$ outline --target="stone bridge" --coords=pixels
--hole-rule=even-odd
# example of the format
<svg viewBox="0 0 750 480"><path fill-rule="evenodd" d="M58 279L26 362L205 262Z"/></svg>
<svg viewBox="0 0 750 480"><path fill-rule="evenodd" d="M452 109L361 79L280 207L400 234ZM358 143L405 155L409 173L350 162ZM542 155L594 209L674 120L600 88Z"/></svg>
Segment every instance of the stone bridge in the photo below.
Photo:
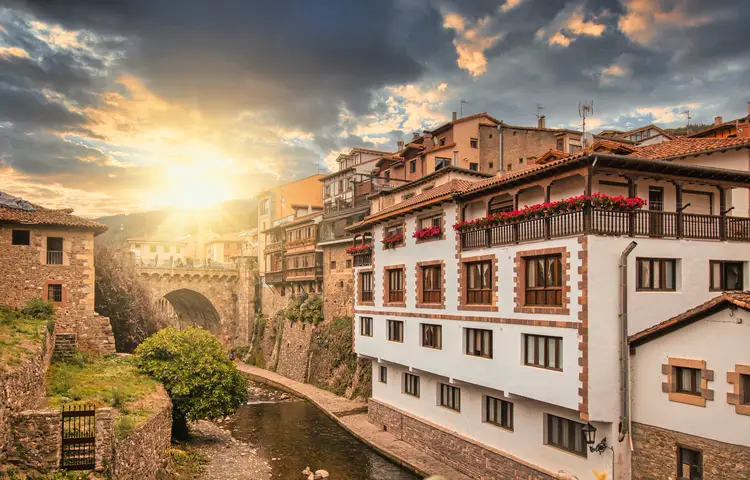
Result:
<svg viewBox="0 0 750 480"><path fill-rule="evenodd" d="M233 268L180 268L158 267L138 267L141 276L150 292L158 308L168 316L172 325L179 329L191 326L198 326L207 330L216 336L226 345L231 347L249 344L252 321L254 317L255 291L257 284L255 258L241 257Z"/></svg>

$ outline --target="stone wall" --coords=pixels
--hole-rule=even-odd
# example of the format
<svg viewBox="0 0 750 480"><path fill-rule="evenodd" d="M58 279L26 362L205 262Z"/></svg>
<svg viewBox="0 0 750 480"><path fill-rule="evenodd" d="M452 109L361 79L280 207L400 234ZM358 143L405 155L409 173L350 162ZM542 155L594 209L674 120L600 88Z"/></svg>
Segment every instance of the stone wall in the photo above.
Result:
<svg viewBox="0 0 750 480"><path fill-rule="evenodd" d="M57 469L60 463L61 453L61 414L59 410L27 410L14 416L11 427L11 439L8 444L7 452L8 456L8 463L23 465L41 471L48 471Z"/></svg>
<svg viewBox="0 0 750 480"><path fill-rule="evenodd" d="M0 462L2 458L4 449L9 440L11 433L11 423L14 415L27 410L34 410L40 407L45 395L45 378L54 346L53 336L45 329L41 344L36 344L36 349L18 365L10 367L5 371L0 371Z"/></svg>
<svg viewBox="0 0 750 480"><path fill-rule="evenodd" d="M299 322L292 324L284 319L284 324L280 347L278 362L276 372L286 377L296 381L303 382L306 380L307 372L308 354L311 336L314 329L312 325Z"/></svg>
<svg viewBox="0 0 750 480"><path fill-rule="evenodd" d="M550 150L552 148L556 148L556 140L555 131L530 129L515 129L512 127L504 127L502 130L502 151L504 167L507 172L514 172L528 168L534 165L530 160L536 158ZM523 158L523 163L519 163L521 158Z"/></svg>
<svg viewBox="0 0 750 480"><path fill-rule="evenodd" d="M0 277L0 303L13 308L21 308L30 298L47 298L49 284L62 284L62 301L56 304L55 324L57 333L73 333L77 335L80 348L95 353L105 354L114 352L114 341L108 319L94 315L94 236L92 231L68 230L22 226L1 226L0 231L0 263L3 267L3 273ZM46 258L46 242L49 237L63 237L62 265L48 265ZM30 230L30 245L12 245L12 229Z"/></svg>
<svg viewBox="0 0 750 480"><path fill-rule="evenodd" d="M371 398L368 404L370 422L378 427L391 433L397 438L415 446L424 452L444 462L450 466L473 478L482 480L497 479L556 480L557 476L545 472L528 463L445 429L429 422L388 406Z"/></svg>
<svg viewBox="0 0 750 480"><path fill-rule="evenodd" d="M281 286L272 285L267 285L261 287L261 311L265 317L272 318L276 312L283 310L286 307L290 297L288 293L285 295L281 295Z"/></svg>
<svg viewBox="0 0 750 480"><path fill-rule="evenodd" d="M336 245L325 246L323 250L324 262L324 273L323 286L324 298L323 311L325 319L329 321L336 318L353 316L354 282L352 263L353 257L346 253L346 249L351 246L350 242ZM335 262L335 266L331 262Z"/></svg>
<svg viewBox="0 0 750 480"><path fill-rule="evenodd" d="M164 469L167 461L167 450L170 446L172 419L172 405L165 391L160 388L155 413L144 423L139 425L124 439L114 440L114 456L109 474L113 480L155 480ZM97 449L101 448L97 444Z"/></svg>
<svg viewBox="0 0 750 480"><path fill-rule="evenodd" d="M634 450L632 454L632 479L637 480L657 479L677 480L677 451L678 445L702 452L703 458L703 480L738 479L745 479L750 478L750 447L730 444L638 423L633 423L633 436Z"/></svg>

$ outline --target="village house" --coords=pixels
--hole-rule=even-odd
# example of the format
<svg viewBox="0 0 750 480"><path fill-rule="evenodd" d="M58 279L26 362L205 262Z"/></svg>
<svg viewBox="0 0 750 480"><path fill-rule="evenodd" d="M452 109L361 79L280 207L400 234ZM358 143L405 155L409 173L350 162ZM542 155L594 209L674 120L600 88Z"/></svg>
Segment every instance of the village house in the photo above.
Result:
<svg viewBox="0 0 750 480"><path fill-rule="evenodd" d="M22 308L27 301L34 298L40 298L52 302L55 307L55 334L60 343L76 345L80 350L102 354L113 353L115 348L109 319L94 313L94 237L106 231L107 227L100 223L73 215L73 209L49 209L0 192L0 291L3 305L13 308Z"/></svg>
<svg viewBox="0 0 750 480"><path fill-rule="evenodd" d="M690 135L688 137L697 138L750 138L750 102L748 102L748 115L734 120L724 122L723 117L719 116L715 117L713 126Z"/></svg>
<svg viewBox="0 0 750 480"><path fill-rule="evenodd" d="M136 265L150 267L171 267L177 264L183 263L188 255L187 249L188 243L182 240L162 240L142 238L129 238L127 241L130 252Z"/></svg>
<svg viewBox="0 0 750 480"><path fill-rule="evenodd" d="M599 142L597 149L553 159L524 170L482 179L465 170L449 169L436 173L428 190L421 180L373 197L369 217L349 228L355 235L355 352L372 360L373 391L368 413L373 424L475 478L590 478L592 470L610 472L610 478L744 478L750 471L750 416L745 414L745 382L750 359L742 324L731 317L744 313L749 266L750 220L748 216L750 142L737 139L682 139L622 150L618 142ZM715 469L724 458L729 465Z"/></svg>

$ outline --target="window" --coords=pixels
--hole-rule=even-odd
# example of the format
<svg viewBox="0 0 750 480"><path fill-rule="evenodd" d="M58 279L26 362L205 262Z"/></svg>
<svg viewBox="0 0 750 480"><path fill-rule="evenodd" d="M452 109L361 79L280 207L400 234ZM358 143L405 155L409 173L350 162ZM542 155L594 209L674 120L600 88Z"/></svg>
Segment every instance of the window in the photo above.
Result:
<svg viewBox="0 0 750 480"><path fill-rule="evenodd" d="M411 193L405 194L402 197L402 201L408 200L409 199L415 196L415 195L412 191Z"/></svg>
<svg viewBox="0 0 750 480"><path fill-rule="evenodd" d="M350 259L346 259L345 264L345 268L347 269L351 269L352 267L352 260Z"/></svg>
<svg viewBox="0 0 750 480"><path fill-rule="evenodd" d="M398 225L394 225L386 227L385 232L385 238L388 238L395 235L402 235L403 233L403 225L399 224Z"/></svg>
<svg viewBox="0 0 750 480"><path fill-rule="evenodd" d="M409 166L410 173L416 173L416 170L417 162L415 159L410 161L410 168Z"/></svg>
<svg viewBox="0 0 750 480"><path fill-rule="evenodd" d="M750 405L750 374L739 374L740 382L740 388L741 394L740 403L743 405Z"/></svg>
<svg viewBox="0 0 750 480"><path fill-rule="evenodd" d="M176 252L177 254L181 254L181 247L176 247Z"/></svg>
<svg viewBox="0 0 750 480"><path fill-rule="evenodd" d="M563 139L558 139L556 143L556 149L560 151L563 151L564 147L564 143Z"/></svg>
<svg viewBox="0 0 750 480"><path fill-rule="evenodd" d="M30 230L12 230L12 245L30 245Z"/></svg>
<svg viewBox="0 0 750 480"><path fill-rule="evenodd" d="M469 166L470 170L474 171L478 171L478 163L473 163L473 162L469 164Z"/></svg>
<svg viewBox="0 0 750 480"><path fill-rule="evenodd" d="M582 429L584 425L574 421L559 417L550 414L546 414L546 433L545 431L546 444L559 448L583 457L587 456L586 442L584 434Z"/></svg>
<svg viewBox="0 0 750 480"><path fill-rule="evenodd" d="M388 370L387 372L387 367L383 366L380 366L379 371L379 381L382 383L386 384L387 382L387 376Z"/></svg>
<svg viewBox="0 0 750 480"><path fill-rule="evenodd" d="M372 272L361 272L359 280L360 280L360 301L365 302L373 302L373 297Z"/></svg>
<svg viewBox="0 0 750 480"><path fill-rule="evenodd" d="M436 157L435 160L435 171L448 167L451 165L451 159L447 158L440 157Z"/></svg>
<svg viewBox="0 0 750 480"><path fill-rule="evenodd" d="M525 352L524 361L525 365L538 367L557 370L562 370L562 338L527 334L525 337Z"/></svg>
<svg viewBox="0 0 750 480"><path fill-rule="evenodd" d="M667 291L674 291L676 288L676 260L671 259L637 258L637 268L638 274L637 285L637 289L642 290Z"/></svg>
<svg viewBox="0 0 750 480"><path fill-rule="evenodd" d="M408 373L404 373L404 393L412 396L419 397L420 395L420 377Z"/></svg>
<svg viewBox="0 0 750 480"><path fill-rule="evenodd" d="M373 337L373 319L370 317L360 317L360 333L362 336Z"/></svg>
<svg viewBox="0 0 750 480"><path fill-rule="evenodd" d="M442 227L442 215L432 215L434 216L423 217L419 219L419 229L423 229L435 226Z"/></svg>
<svg viewBox="0 0 750 480"><path fill-rule="evenodd" d="M335 270L336 268L336 261L331 261L330 264L330 268L331 270Z"/></svg>
<svg viewBox="0 0 750 480"><path fill-rule="evenodd" d="M326 185L325 188L325 196L328 197L330 196L330 185Z"/></svg>
<svg viewBox="0 0 750 480"><path fill-rule="evenodd" d="M701 370L695 368L681 367L675 367L676 387L677 393L681 393L701 396Z"/></svg>
<svg viewBox="0 0 750 480"><path fill-rule="evenodd" d="M422 294L421 303L438 304L442 303L442 284L441 265L430 265L421 267L422 273Z"/></svg>
<svg viewBox="0 0 750 480"><path fill-rule="evenodd" d="M473 138L471 139L470 140L470 147L473 148L478 148L478 139Z"/></svg>
<svg viewBox="0 0 750 480"><path fill-rule="evenodd" d="M421 332L422 346L435 349L442 349L442 328L440 325L428 324L421 324Z"/></svg>
<svg viewBox="0 0 750 480"><path fill-rule="evenodd" d="M492 358L492 330L465 328L466 355L477 356L487 358Z"/></svg>
<svg viewBox="0 0 750 480"><path fill-rule="evenodd" d="M466 272L467 304L476 305L490 305L492 296L491 279L491 261L480 261L478 262L470 262L466 264Z"/></svg>
<svg viewBox="0 0 750 480"><path fill-rule="evenodd" d="M558 306L562 305L562 262L560 254L529 257L525 258L526 266L526 290L525 301L526 305L539 305Z"/></svg>
<svg viewBox="0 0 750 480"><path fill-rule="evenodd" d="M460 389L457 387L440 383L440 401L439 405L450 409L455 411L460 412Z"/></svg>
<svg viewBox="0 0 750 480"><path fill-rule="evenodd" d="M62 284L48 284L48 294L47 299L52 302L60 303L63 299L63 291Z"/></svg>
<svg viewBox="0 0 750 480"><path fill-rule="evenodd" d="M388 302L392 302L399 303L404 301L403 280L403 270L399 269L394 269L390 270L387 270L388 276Z"/></svg>
<svg viewBox="0 0 750 480"><path fill-rule="evenodd" d="M441 137L439 140L439 144L440 146L444 146L446 143L446 139L445 137Z"/></svg>
<svg viewBox="0 0 750 480"><path fill-rule="evenodd" d="M388 327L387 337L388 341L397 342L403 343L403 337L404 321L387 320L387 329Z"/></svg>
<svg viewBox="0 0 750 480"><path fill-rule="evenodd" d="M57 237L47 237L47 256L46 263L48 264L63 265L63 238Z"/></svg>
<svg viewBox="0 0 750 480"><path fill-rule="evenodd" d="M157 250L157 246L155 245L151 245L150 244L149 249L151 253L155 253Z"/></svg>
<svg viewBox="0 0 750 480"><path fill-rule="evenodd" d="M702 454L701 452L684 447L678 445L678 469L677 476L679 480L702 480Z"/></svg>
<svg viewBox="0 0 750 480"><path fill-rule="evenodd" d="M577 154L581 152L583 150L582 149L581 145L576 145L570 144L569 147L569 153L573 154Z"/></svg>
<svg viewBox="0 0 750 480"><path fill-rule="evenodd" d="M484 421L491 424L510 430L513 430L513 403L504 400L489 396L485 396L485 413Z"/></svg>
<svg viewBox="0 0 750 480"><path fill-rule="evenodd" d="M492 169L494 167L494 163L493 162L489 162L488 167L490 169Z"/></svg>
<svg viewBox="0 0 750 480"><path fill-rule="evenodd" d="M719 261L710 261L710 289L716 291L739 290L743 290L743 271L744 269L743 262Z"/></svg>

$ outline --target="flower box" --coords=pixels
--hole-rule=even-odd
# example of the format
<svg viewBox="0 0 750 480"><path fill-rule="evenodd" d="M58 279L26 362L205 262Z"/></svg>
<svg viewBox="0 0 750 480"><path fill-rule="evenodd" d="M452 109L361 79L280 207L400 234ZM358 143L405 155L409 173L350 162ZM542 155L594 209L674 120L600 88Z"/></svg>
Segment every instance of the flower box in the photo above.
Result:
<svg viewBox="0 0 750 480"><path fill-rule="evenodd" d="M382 240L383 248L386 249L392 249L399 245L403 243L404 238L403 234L396 234L388 237Z"/></svg>
<svg viewBox="0 0 750 480"><path fill-rule="evenodd" d="M418 230L416 230L413 235L418 241L427 239L439 236L442 234L442 228L439 226L431 226Z"/></svg>
<svg viewBox="0 0 750 480"><path fill-rule="evenodd" d="M351 254L349 255L363 254L367 254L371 253L372 249L372 245L368 244L362 244L364 245L352 246L346 249L346 253Z"/></svg>

